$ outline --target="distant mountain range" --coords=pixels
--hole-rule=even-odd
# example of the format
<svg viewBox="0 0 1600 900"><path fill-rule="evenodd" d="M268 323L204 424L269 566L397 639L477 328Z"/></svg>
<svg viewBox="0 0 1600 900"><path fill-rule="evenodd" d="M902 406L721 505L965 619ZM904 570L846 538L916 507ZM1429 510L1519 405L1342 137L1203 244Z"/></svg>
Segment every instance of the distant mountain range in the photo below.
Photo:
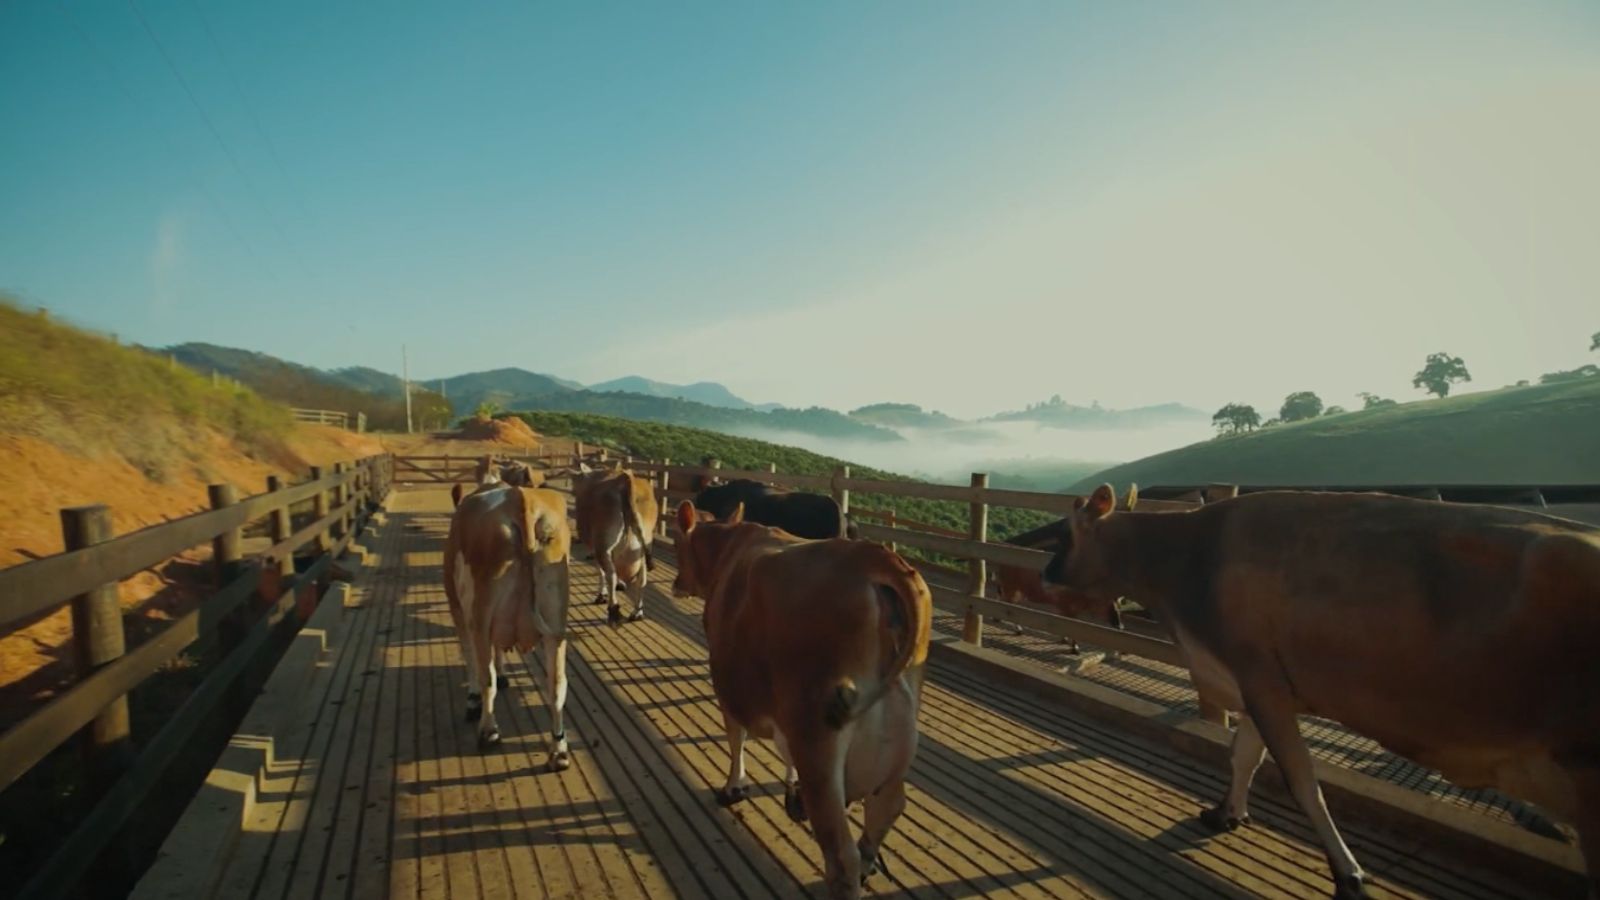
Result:
<svg viewBox="0 0 1600 900"><path fill-rule="evenodd" d="M749 436L781 432L877 442L903 440L907 435L937 431L945 442L980 443L996 437L990 423L1032 422L1042 426L1066 429L1139 428L1210 420L1207 413L1174 403L1123 410L1065 404L1060 397L974 421L962 420L909 403L875 403L844 413L820 407L801 409L749 402L715 381L678 385L634 375L590 385L518 368L505 368L415 382L415 386L447 401L449 413L461 418L486 405L505 411L534 410L593 413L696 427ZM396 375L365 367L323 370L284 361L256 352L191 342L162 349L182 363L203 372L216 371L291 405L318 406L337 396L340 408L360 406L360 394L374 396L391 412L393 400L402 399L402 381Z"/></svg>

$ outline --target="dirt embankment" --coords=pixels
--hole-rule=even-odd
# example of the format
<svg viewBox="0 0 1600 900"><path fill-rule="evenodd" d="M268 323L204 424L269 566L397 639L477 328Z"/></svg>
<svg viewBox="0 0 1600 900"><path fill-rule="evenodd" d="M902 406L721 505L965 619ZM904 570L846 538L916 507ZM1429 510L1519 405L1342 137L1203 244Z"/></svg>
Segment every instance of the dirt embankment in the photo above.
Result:
<svg viewBox="0 0 1600 900"><path fill-rule="evenodd" d="M172 466L155 478L109 447L97 452L74 451L38 437L0 433L0 569L63 551L59 510L74 506L102 504L109 508L115 534L123 534L207 509L207 484L225 482L233 484L242 498L262 492L269 474L301 482L312 465L327 465L384 452L378 439L320 426L300 426L287 436L283 448L267 461L249 453L215 431L201 430L190 435L186 464ZM71 680L70 613L65 607L0 640L0 722L11 721ZM211 552L203 545L172 561L136 574L121 584L119 593L131 641L160 628L160 622L186 611L212 587L205 563Z"/></svg>

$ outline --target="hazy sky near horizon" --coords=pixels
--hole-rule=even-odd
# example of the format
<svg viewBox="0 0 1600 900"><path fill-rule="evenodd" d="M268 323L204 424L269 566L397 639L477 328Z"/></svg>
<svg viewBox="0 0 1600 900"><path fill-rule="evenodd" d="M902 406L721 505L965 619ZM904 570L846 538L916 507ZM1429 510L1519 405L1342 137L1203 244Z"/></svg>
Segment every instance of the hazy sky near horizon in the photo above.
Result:
<svg viewBox="0 0 1600 900"><path fill-rule="evenodd" d="M974 416L1059 394L1073 402L1126 406L1177 400L1209 408L1235 399L1273 410L1286 392L1307 388L1348 406L1358 390L1411 399L1410 377L1429 351L1464 356L1480 388L1599 360L1587 350L1600 308L1600 4L1470 2L1295 4L845 2L804 4L390 4L17 1L0 10L0 291L142 344L208 340L325 367L364 365L397 372L403 342L419 378L512 365L591 382L633 373L668 381L718 380L749 400L843 407L892 399Z"/></svg>

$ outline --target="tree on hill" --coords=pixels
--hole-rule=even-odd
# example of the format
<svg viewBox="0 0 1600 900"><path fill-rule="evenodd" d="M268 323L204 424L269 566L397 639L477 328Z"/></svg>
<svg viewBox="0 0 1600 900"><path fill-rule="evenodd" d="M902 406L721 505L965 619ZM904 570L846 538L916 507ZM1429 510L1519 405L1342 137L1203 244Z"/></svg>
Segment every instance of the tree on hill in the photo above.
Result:
<svg viewBox="0 0 1600 900"><path fill-rule="evenodd" d="M1287 396L1280 410L1280 419L1285 423L1315 418L1323 412L1323 402L1314 392L1306 391L1298 391Z"/></svg>
<svg viewBox="0 0 1600 900"><path fill-rule="evenodd" d="M1591 337L1591 345L1589 349L1592 351L1600 350L1600 331L1596 331Z"/></svg>
<svg viewBox="0 0 1600 900"><path fill-rule="evenodd" d="M1357 395L1362 398L1364 403L1363 409L1368 410L1393 406L1398 405L1396 401L1368 392L1362 392Z"/></svg>
<svg viewBox="0 0 1600 900"><path fill-rule="evenodd" d="M1245 404L1230 403L1218 410L1212 418L1213 425L1223 434L1237 434L1255 429L1261 425L1260 416L1253 407Z"/></svg>
<svg viewBox="0 0 1600 900"><path fill-rule="evenodd" d="M1343 407L1338 405L1334 405L1326 408L1323 412L1323 416L1333 416L1346 413L1348 411Z"/></svg>
<svg viewBox="0 0 1600 900"><path fill-rule="evenodd" d="M1413 385L1441 398L1448 396L1452 383L1471 381L1471 377L1462 359L1443 352L1428 355L1423 368L1413 378Z"/></svg>

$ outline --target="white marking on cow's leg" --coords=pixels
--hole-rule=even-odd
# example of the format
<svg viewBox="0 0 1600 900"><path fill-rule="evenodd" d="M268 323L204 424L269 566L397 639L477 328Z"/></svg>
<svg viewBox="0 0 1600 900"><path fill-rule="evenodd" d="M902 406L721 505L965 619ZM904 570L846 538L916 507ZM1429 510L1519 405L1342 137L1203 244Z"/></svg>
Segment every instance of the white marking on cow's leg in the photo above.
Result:
<svg viewBox="0 0 1600 900"><path fill-rule="evenodd" d="M798 788L798 775L789 750L788 743L781 729L775 727L773 733L776 749L785 766L783 781L785 788L785 810L793 822L800 823L806 820L804 804Z"/></svg>
<svg viewBox="0 0 1600 900"><path fill-rule="evenodd" d="M494 651L494 667L497 689L503 691L509 687L509 679L506 673L506 664L504 651L497 647Z"/></svg>
<svg viewBox="0 0 1600 900"><path fill-rule="evenodd" d="M472 617L475 599L475 581L464 555L458 552L455 569L455 588L460 610L451 609L452 616L461 653L463 667L467 673L467 693L465 715L466 721L475 721L481 716L481 690L476 680L472 634L475 626Z"/></svg>
<svg viewBox="0 0 1600 900"><path fill-rule="evenodd" d="M500 736L494 713L496 693L489 626L492 621L492 611L479 629L474 642L474 665L476 679L482 687L483 709L479 722L479 744L482 749L499 742Z"/></svg>
<svg viewBox="0 0 1600 900"><path fill-rule="evenodd" d="M865 799L864 830L858 846L862 869L862 881L881 869L888 875L881 853L882 842L906 806L905 784L903 774Z"/></svg>
<svg viewBox="0 0 1600 900"><path fill-rule="evenodd" d="M730 756L728 778L723 788L717 792L717 801L725 806L734 804L746 798L748 794L749 780L746 776L744 761L744 744L746 736L746 729L724 710L723 716Z"/></svg>
<svg viewBox="0 0 1600 900"><path fill-rule="evenodd" d="M1310 753L1300 734L1294 710L1285 703L1259 704L1246 700L1246 711L1283 774L1290 791L1322 842L1335 882L1335 898L1356 898L1365 896L1363 885L1365 874L1343 840L1328 811L1316 777Z"/></svg>
<svg viewBox="0 0 1600 900"><path fill-rule="evenodd" d="M1241 713L1231 747L1231 783L1225 799L1219 806L1203 811L1201 821L1214 831L1231 831L1249 822L1248 797L1254 775L1264 758L1265 744L1259 731L1250 716Z"/></svg>
<svg viewBox="0 0 1600 900"><path fill-rule="evenodd" d="M567 644L566 638L546 635L543 640L548 690L547 698L551 719L551 743L549 767L553 772L567 769L571 763L569 747L564 727L564 707L567 691L567 681L565 667Z"/></svg>
<svg viewBox="0 0 1600 900"><path fill-rule="evenodd" d="M626 589L633 611L628 620L636 622L644 619L644 601L647 582L647 573L644 564L639 561L637 570L633 578L629 579Z"/></svg>

